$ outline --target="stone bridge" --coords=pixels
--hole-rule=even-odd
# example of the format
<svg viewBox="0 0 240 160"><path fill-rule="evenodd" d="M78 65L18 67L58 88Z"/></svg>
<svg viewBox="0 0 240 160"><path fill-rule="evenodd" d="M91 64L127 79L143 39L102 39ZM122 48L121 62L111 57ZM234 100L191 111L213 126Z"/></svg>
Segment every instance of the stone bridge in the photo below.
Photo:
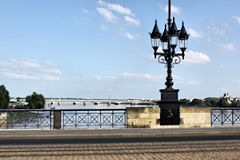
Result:
<svg viewBox="0 0 240 160"><path fill-rule="evenodd" d="M64 103L73 103L71 104L76 105L78 103L83 103L81 104L86 105L86 103L91 103L95 105L102 104L106 104L110 105L113 104L117 105L122 104L139 105L152 105L157 104L152 100L122 100L106 99L46 99L46 103L55 104L61 105L59 104Z"/></svg>

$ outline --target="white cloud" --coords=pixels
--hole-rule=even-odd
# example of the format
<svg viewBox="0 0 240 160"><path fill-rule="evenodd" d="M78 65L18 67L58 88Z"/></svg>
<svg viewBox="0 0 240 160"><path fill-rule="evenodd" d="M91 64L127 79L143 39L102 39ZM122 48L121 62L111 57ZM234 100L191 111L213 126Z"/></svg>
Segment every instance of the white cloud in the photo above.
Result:
<svg viewBox="0 0 240 160"><path fill-rule="evenodd" d="M35 73L35 75L24 73L15 73L3 71L0 71L0 75L6 76L7 78L19 80L52 80L50 81L56 80L60 80L60 78L55 76L49 75L36 75Z"/></svg>
<svg viewBox="0 0 240 160"><path fill-rule="evenodd" d="M47 65L52 66L56 66L52 61L48 60L45 61Z"/></svg>
<svg viewBox="0 0 240 160"><path fill-rule="evenodd" d="M119 20L118 19L112 12L105 8L97 8L97 10L108 22L115 23Z"/></svg>
<svg viewBox="0 0 240 160"><path fill-rule="evenodd" d="M96 76L95 79L99 81L106 80L114 80L118 78L114 76Z"/></svg>
<svg viewBox="0 0 240 160"><path fill-rule="evenodd" d="M118 4L107 3L101 0L99 0L98 3L99 4L109 9L110 10L123 14L128 15L132 15L132 13L130 9L128 8L126 8Z"/></svg>
<svg viewBox="0 0 240 160"><path fill-rule="evenodd" d="M28 80L59 80L60 78L54 75L60 75L61 73L61 71L60 70L56 68L52 68L46 65L43 65L40 64L36 61L38 60L24 60L12 59L7 60L9 61L0 62L1 69L0 71L0 75L4 76L11 79ZM50 61L46 61L46 64L49 62Z"/></svg>
<svg viewBox="0 0 240 160"><path fill-rule="evenodd" d="M185 59L182 61L184 65L185 64L205 64L211 61L209 56L208 55L201 52L197 52L190 50L188 51L187 51L185 55Z"/></svg>
<svg viewBox="0 0 240 160"><path fill-rule="evenodd" d="M177 78L175 83L177 84L188 85L192 86L196 86L200 85L201 82L200 81L188 80L179 80Z"/></svg>
<svg viewBox="0 0 240 160"><path fill-rule="evenodd" d="M127 32L124 34L125 37L131 40L134 40L135 38L131 33Z"/></svg>
<svg viewBox="0 0 240 160"><path fill-rule="evenodd" d="M128 16L125 16L125 20L128 24L133 25L139 26L140 24L140 22L139 21Z"/></svg>
<svg viewBox="0 0 240 160"><path fill-rule="evenodd" d="M95 80L102 81L111 81L115 84L117 80L117 83L136 83L161 83L165 82L165 75L153 75L145 73L140 74L138 73L131 73L125 72L123 73L116 77L117 76L97 76L96 75ZM174 78L176 83L179 84L187 85L196 86L200 84L200 81L190 80L186 80L183 78L175 75L173 76Z"/></svg>
<svg viewBox="0 0 240 160"><path fill-rule="evenodd" d="M102 24L100 26L101 31L102 30L108 30L108 27L106 25Z"/></svg>
<svg viewBox="0 0 240 160"><path fill-rule="evenodd" d="M41 80L47 80L52 81L61 80L59 79L61 78L50 75L43 75L45 76L41 76L40 75L39 80L43 79Z"/></svg>
<svg viewBox="0 0 240 160"><path fill-rule="evenodd" d="M233 16L234 19L237 20L238 23L240 23L240 16Z"/></svg>
<svg viewBox="0 0 240 160"><path fill-rule="evenodd" d="M187 50L189 51L186 51L185 56L183 61L182 59L182 63L186 65L195 64L206 64L210 62L211 61L210 57L206 54L201 52L196 52L191 50ZM155 60L153 54L137 54L133 55L134 57L135 58L143 58L147 60L152 62L156 62L158 60Z"/></svg>
<svg viewBox="0 0 240 160"><path fill-rule="evenodd" d="M231 43L227 43L229 44L219 44L219 48L220 47L230 51L234 51L235 49L234 45Z"/></svg>
<svg viewBox="0 0 240 160"><path fill-rule="evenodd" d="M4 68L11 67L13 65L11 63L3 61L0 61L0 65L2 69L3 66Z"/></svg>
<svg viewBox="0 0 240 160"><path fill-rule="evenodd" d="M202 37L202 33L201 35L200 33L196 31L191 28L189 30L191 37L197 38L201 38Z"/></svg>
<svg viewBox="0 0 240 160"><path fill-rule="evenodd" d="M90 12L88 10L84 9L82 9L82 12L88 14Z"/></svg>
<svg viewBox="0 0 240 160"><path fill-rule="evenodd" d="M144 82L148 81L153 82L159 82L164 80L165 78L163 76L146 74L138 74L125 72L123 73L118 76L96 76L94 79L98 81L116 81L120 82L118 81L125 82Z"/></svg>
<svg viewBox="0 0 240 160"><path fill-rule="evenodd" d="M13 73L4 71L0 71L0 74L12 79L16 79L31 80L36 80L36 76L29 75L20 73Z"/></svg>
<svg viewBox="0 0 240 160"><path fill-rule="evenodd" d="M37 68L41 67L41 65L37 63L36 64L36 60L25 60L19 61L15 59L10 59L10 62L17 64L19 66L24 67L28 67Z"/></svg>
<svg viewBox="0 0 240 160"><path fill-rule="evenodd" d="M55 68L43 68L39 69L40 72L47 73L51 73L60 75L61 73L61 71Z"/></svg>
<svg viewBox="0 0 240 160"><path fill-rule="evenodd" d="M187 84L192 86L196 86L200 84L200 81L187 81Z"/></svg>
<svg viewBox="0 0 240 160"><path fill-rule="evenodd" d="M125 29L120 29L119 35L123 37L125 37L130 40L134 40L139 38L141 36L138 34L133 34L124 30Z"/></svg>
<svg viewBox="0 0 240 160"><path fill-rule="evenodd" d="M130 73L125 72L122 74L122 78L134 81L147 81L158 82L162 82L164 79L164 77L160 75L161 76L157 75L144 74L140 74Z"/></svg>
<svg viewBox="0 0 240 160"><path fill-rule="evenodd" d="M206 28L209 30L209 31L214 33L218 35L223 35L225 32L225 30L216 26L213 22L211 25Z"/></svg>
<svg viewBox="0 0 240 160"><path fill-rule="evenodd" d="M175 83L175 84L188 85L192 86L196 86L200 85L201 82L197 80L187 80L180 76L174 75L173 74L173 79Z"/></svg>
<svg viewBox="0 0 240 160"><path fill-rule="evenodd" d="M171 6L171 12L173 13L180 14L180 8L176 6L172 5ZM169 5L165 6L164 10L167 14L168 12L168 6Z"/></svg>

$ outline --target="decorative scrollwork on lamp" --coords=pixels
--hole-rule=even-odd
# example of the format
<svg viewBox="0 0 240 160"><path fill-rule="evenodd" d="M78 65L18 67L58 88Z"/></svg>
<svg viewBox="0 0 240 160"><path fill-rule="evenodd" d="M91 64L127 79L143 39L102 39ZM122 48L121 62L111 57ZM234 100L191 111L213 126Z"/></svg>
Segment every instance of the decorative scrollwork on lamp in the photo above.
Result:
<svg viewBox="0 0 240 160"><path fill-rule="evenodd" d="M178 64L182 61L181 60L180 56L176 55L173 57L173 61L172 64Z"/></svg>
<svg viewBox="0 0 240 160"><path fill-rule="evenodd" d="M158 62L162 64L167 64L165 56L161 55L159 56L158 57Z"/></svg>

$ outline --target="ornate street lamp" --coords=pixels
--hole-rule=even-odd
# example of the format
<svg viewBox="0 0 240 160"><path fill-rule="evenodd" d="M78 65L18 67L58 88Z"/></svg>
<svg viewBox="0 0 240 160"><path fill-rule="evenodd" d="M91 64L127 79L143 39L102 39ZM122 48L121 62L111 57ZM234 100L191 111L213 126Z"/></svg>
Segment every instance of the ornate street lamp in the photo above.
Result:
<svg viewBox="0 0 240 160"><path fill-rule="evenodd" d="M159 31L157 23L157 20L155 20L155 24L152 33L150 33L151 40L152 44L152 47L154 51L154 57L158 59L158 62L166 65L167 69L167 74L166 83L165 81L166 88L160 90L161 94L161 101L159 101L159 105L161 108L161 116L160 123L163 124L179 124L180 119L179 118L179 109L180 103L178 100L178 89L173 89L173 87L172 68L174 64L178 64L181 62L181 58L184 59L186 48L187 50L187 41L189 37L184 26L184 22L182 22L182 26L181 30L178 30L175 22L175 18L171 19L171 0L168 0L168 24L166 25L162 35ZM181 51L181 53L176 53L175 50L178 44L178 40L179 42L179 47ZM161 42L162 46L162 51L164 52L158 52L158 49L160 45Z"/></svg>

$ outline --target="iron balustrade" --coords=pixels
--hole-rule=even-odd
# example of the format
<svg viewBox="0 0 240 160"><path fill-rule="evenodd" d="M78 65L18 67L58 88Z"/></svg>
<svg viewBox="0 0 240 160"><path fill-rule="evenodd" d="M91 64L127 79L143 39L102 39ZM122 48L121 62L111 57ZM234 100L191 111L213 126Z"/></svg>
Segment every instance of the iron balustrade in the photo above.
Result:
<svg viewBox="0 0 240 160"><path fill-rule="evenodd" d="M214 126L240 126L240 107L230 108L231 107L226 107L224 108L212 108L211 111L211 125Z"/></svg>
<svg viewBox="0 0 240 160"><path fill-rule="evenodd" d="M0 117L0 128L13 129L36 129L40 128L43 129L52 128L53 121L52 119L52 115L53 111L51 110L30 109L1 109L0 112L1 113Z"/></svg>
<svg viewBox="0 0 240 160"><path fill-rule="evenodd" d="M67 128L127 128L127 116L126 109L57 109L52 110L32 109L0 109L0 128L15 129L54 129L56 123L60 123L60 128L64 129ZM60 113L60 116L56 118L57 114L56 113ZM57 118L59 118L59 122L56 121Z"/></svg>
<svg viewBox="0 0 240 160"><path fill-rule="evenodd" d="M127 122L126 109L92 109L86 110L83 109L79 110L62 110L61 125L64 128L123 128L127 127Z"/></svg>

